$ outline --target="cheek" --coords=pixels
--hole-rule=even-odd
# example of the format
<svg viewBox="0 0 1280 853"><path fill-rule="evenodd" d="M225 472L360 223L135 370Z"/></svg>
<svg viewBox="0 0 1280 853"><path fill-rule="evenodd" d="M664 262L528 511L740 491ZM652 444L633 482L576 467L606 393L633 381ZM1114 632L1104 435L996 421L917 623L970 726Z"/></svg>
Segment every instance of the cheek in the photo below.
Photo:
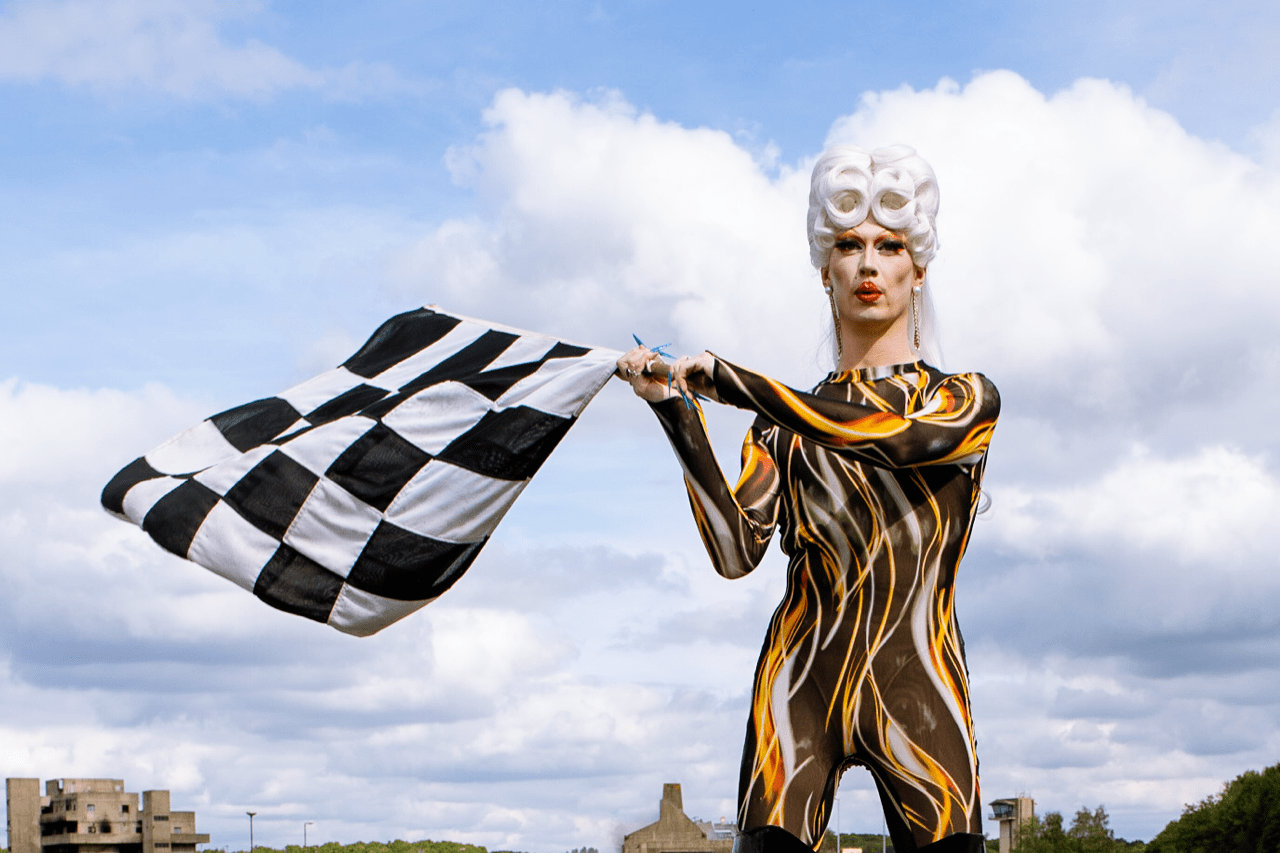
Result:
<svg viewBox="0 0 1280 853"><path fill-rule="evenodd" d="M903 259L896 259L891 271L896 280L908 282L912 284L916 284L916 268L913 263L908 257Z"/></svg>
<svg viewBox="0 0 1280 853"><path fill-rule="evenodd" d="M828 266L827 283L843 284L853 280L856 276L858 265L851 257L832 258Z"/></svg>

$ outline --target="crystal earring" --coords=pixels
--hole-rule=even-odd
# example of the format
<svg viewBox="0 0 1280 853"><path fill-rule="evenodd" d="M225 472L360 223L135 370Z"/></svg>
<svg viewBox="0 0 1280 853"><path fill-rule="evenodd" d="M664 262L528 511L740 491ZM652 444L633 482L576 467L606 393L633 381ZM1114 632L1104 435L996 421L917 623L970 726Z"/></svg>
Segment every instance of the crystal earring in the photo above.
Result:
<svg viewBox="0 0 1280 853"><path fill-rule="evenodd" d="M833 318L833 330L837 352L837 369L839 369L840 363L843 359L843 352L839 320L838 305L831 286L828 284L824 286L824 291L828 294Z"/></svg>
<svg viewBox="0 0 1280 853"><path fill-rule="evenodd" d="M920 314L921 310L920 302L921 292L921 287L918 285L912 288L913 339L913 348L918 354L921 344Z"/></svg>

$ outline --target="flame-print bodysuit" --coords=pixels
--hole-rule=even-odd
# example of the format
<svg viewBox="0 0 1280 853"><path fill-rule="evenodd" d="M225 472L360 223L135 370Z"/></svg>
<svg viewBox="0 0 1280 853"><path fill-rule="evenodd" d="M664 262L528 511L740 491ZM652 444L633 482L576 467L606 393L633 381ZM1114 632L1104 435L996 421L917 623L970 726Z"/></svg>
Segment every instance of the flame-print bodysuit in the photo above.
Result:
<svg viewBox="0 0 1280 853"><path fill-rule="evenodd" d="M840 773L849 765L865 765L877 782L896 849L905 852L955 833L981 833L979 786L963 644L954 609L953 581L972 526L988 444L1000 409L996 388L980 374L947 375L921 362L831 374L808 394L716 358L713 384L721 401L759 414L743 444L741 478L731 490L712 455L700 411L672 399L654 406L683 465L690 501L704 542L720 575L734 579L755 568L777 526L789 561L787 592L772 618L757 666L740 781L738 827L779 826L814 845L825 830Z"/></svg>

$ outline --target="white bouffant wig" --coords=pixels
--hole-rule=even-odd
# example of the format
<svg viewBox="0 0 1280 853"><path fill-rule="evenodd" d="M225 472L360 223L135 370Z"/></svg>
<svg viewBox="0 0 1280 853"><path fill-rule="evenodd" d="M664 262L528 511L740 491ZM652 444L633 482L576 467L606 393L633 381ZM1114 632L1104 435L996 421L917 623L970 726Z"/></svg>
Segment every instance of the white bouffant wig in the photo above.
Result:
<svg viewBox="0 0 1280 853"><path fill-rule="evenodd" d="M869 216L885 228L901 234L915 265L925 269L936 254L938 246L935 222L939 204L937 180L931 166L908 145L896 145L869 152L853 145L835 145L825 151L817 161L812 172L807 223L811 262L818 270L826 267L838 235L860 224ZM941 355L936 336L933 307L929 287L924 287L921 317L922 344L918 354L936 366L940 366Z"/></svg>

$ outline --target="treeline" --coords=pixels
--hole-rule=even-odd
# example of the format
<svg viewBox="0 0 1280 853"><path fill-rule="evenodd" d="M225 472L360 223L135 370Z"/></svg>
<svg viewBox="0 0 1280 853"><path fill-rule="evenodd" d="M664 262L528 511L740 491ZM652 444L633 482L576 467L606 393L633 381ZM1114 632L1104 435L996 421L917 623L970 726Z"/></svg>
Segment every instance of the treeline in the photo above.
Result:
<svg viewBox="0 0 1280 853"><path fill-rule="evenodd" d="M1280 849L1280 763L1260 772L1248 771L1225 785L1221 793L1186 807L1182 816L1167 826L1147 847L1147 853L1217 853L1222 850L1237 853L1274 853Z"/></svg>
<svg viewBox="0 0 1280 853"><path fill-rule="evenodd" d="M1168 824L1150 843L1115 838L1108 825L1108 816L1101 806L1091 812L1086 808L1078 811L1070 826L1066 828L1061 814L1051 811L1042 821L1035 817L1024 827L1013 853L1224 853L1275 853L1280 850L1280 763L1259 772L1249 771L1224 785L1222 792L1186 807L1182 816Z"/></svg>
<svg viewBox="0 0 1280 853"><path fill-rule="evenodd" d="M837 844L835 833L828 829L819 853L836 853L840 850L847 848L860 848L866 853L881 853L882 847L882 835L877 833L873 834L859 833L841 833ZM892 841L885 835L883 839L885 853L893 853L894 849Z"/></svg>
<svg viewBox="0 0 1280 853"><path fill-rule="evenodd" d="M396 840L388 843L374 842L358 842L344 845L332 842L304 847L297 845L288 845L282 849L268 847L256 844L252 853L490 853L484 846L445 841L434 841L430 840L411 842ZM201 853L226 853L228 851L210 848ZM494 853L514 853L511 851L494 851Z"/></svg>

